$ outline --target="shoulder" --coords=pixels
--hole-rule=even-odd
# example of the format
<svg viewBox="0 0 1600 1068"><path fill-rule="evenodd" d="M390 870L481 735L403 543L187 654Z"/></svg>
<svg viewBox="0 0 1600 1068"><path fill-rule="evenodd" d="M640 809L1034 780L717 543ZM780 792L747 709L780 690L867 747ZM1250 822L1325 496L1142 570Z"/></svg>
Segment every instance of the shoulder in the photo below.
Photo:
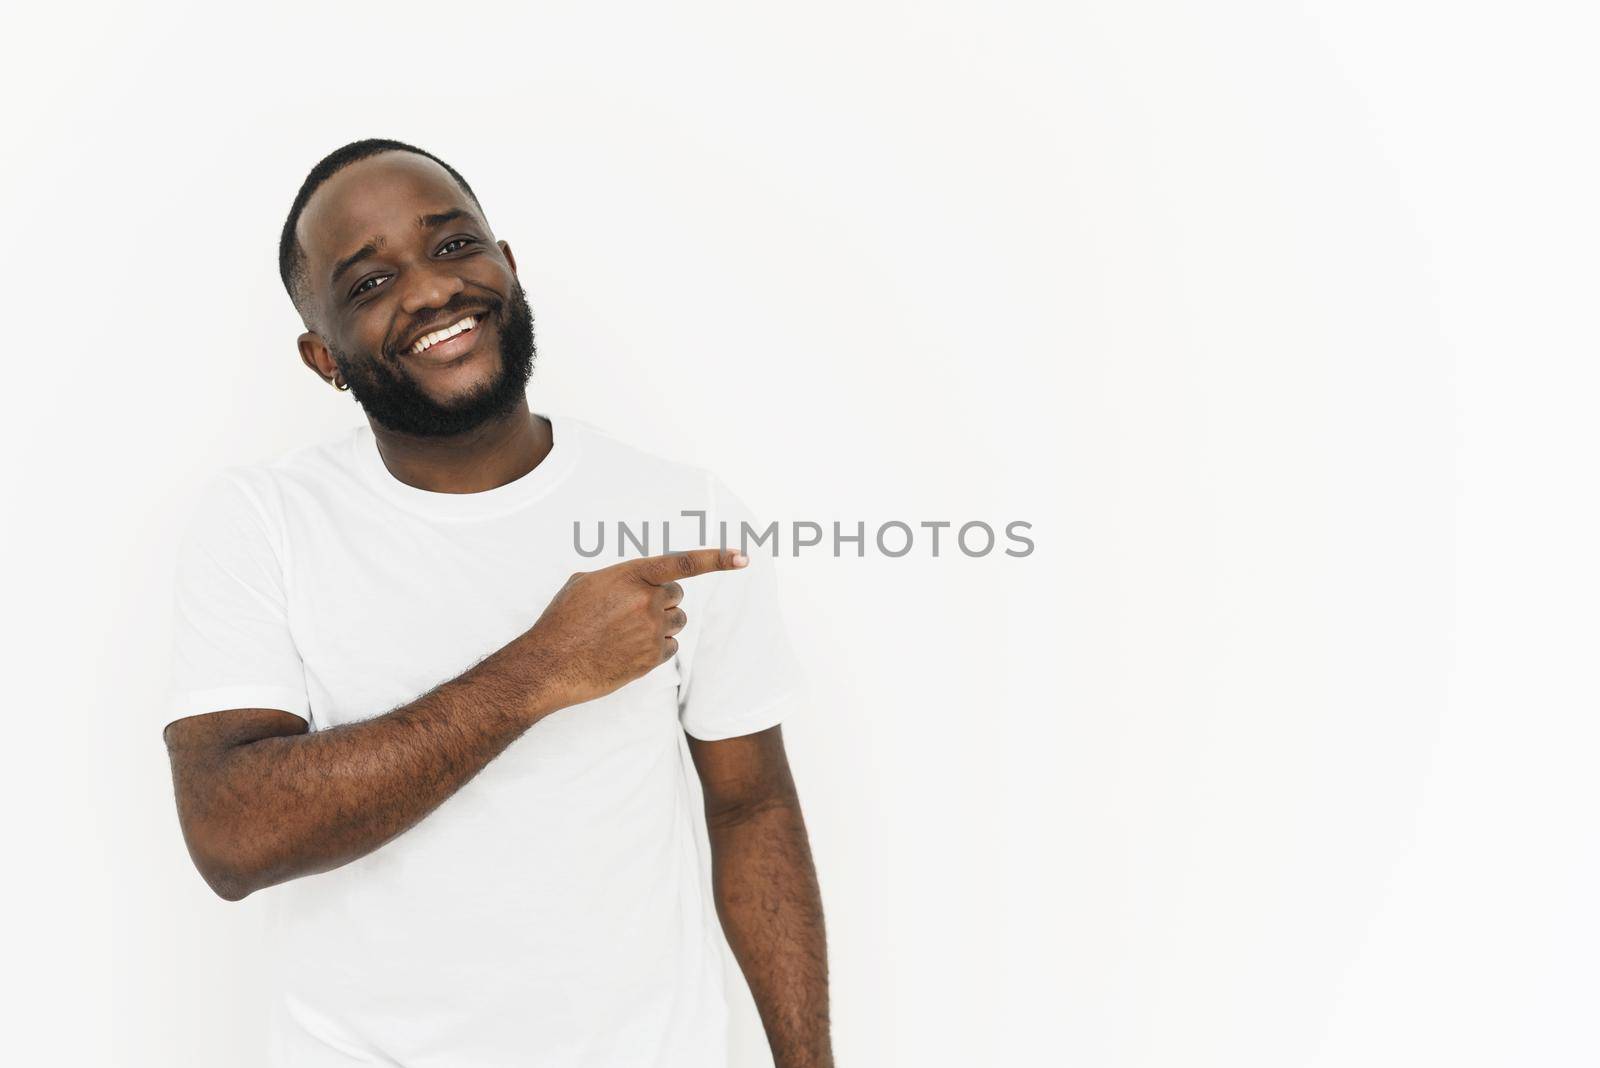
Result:
<svg viewBox="0 0 1600 1068"><path fill-rule="evenodd" d="M581 450L582 471L591 484L611 484L628 489L631 497L643 493L684 507L703 508L714 502L721 484L714 472L703 466L686 462L642 447L588 421L565 415L551 416L556 421L557 433L566 430Z"/></svg>
<svg viewBox="0 0 1600 1068"><path fill-rule="evenodd" d="M286 508L286 500L310 490L324 490L348 470L352 431L345 431L336 437L296 447L259 460L232 464L216 469L201 486L193 512L196 522L227 519L257 524L275 535L281 531Z"/></svg>

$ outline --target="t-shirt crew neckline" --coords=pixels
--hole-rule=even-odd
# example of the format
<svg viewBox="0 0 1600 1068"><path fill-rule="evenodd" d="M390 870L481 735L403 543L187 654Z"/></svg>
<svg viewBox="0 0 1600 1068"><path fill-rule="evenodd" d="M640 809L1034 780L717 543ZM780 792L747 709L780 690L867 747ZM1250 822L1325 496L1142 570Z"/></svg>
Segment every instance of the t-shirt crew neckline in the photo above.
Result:
<svg viewBox="0 0 1600 1068"><path fill-rule="evenodd" d="M490 518L513 512L543 498L567 476L575 465L580 447L576 426L564 416L533 412L551 423L552 447L540 463L525 475L501 486L475 493L449 493L424 490L401 481L390 472L385 464L370 425L362 424L353 430L351 441L354 465L365 482L383 497L412 512L436 519L471 520Z"/></svg>

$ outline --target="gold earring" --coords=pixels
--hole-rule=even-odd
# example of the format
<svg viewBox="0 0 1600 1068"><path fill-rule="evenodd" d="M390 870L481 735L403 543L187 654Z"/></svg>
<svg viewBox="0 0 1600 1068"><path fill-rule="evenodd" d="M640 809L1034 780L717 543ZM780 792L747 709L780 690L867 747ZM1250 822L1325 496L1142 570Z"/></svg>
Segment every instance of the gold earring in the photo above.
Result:
<svg viewBox="0 0 1600 1068"><path fill-rule="evenodd" d="M336 390L344 391L348 391L350 387L347 383L341 384L336 373L331 383Z"/></svg>

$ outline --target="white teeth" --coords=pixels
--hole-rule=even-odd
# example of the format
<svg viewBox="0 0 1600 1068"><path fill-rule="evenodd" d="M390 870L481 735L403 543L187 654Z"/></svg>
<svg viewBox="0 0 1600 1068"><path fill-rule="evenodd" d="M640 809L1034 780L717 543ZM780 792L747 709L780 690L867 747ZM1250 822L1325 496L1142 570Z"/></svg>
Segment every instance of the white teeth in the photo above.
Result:
<svg viewBox="0 0 1600 1068"><path fill-rule="evenodd" d="M446 329L434 332L424 336L413 345L410 351L414 354L419 354L441 341L446 340L476 326L476 317L470 316L459 321Z"/></svg>

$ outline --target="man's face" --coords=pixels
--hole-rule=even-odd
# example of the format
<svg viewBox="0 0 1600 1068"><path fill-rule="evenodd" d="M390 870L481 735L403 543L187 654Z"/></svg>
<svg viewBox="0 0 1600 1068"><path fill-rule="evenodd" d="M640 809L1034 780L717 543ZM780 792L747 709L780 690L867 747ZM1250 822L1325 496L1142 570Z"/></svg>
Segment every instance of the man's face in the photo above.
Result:
<svg viewBox="0 0 1600 1068"><path fill-rule="evenodd" d="M535 356L532 317L507 244L495 241L476 203L441 166L427 158L396 150L349 165L317 190L299 218L297 233L306 257L308 308L313 330L300 337L302 359L324 376L337 367L372 420L391 431L425 437L460 434L513 409L524 396ZM439 331L458 331L446 339Z"/></svg>

